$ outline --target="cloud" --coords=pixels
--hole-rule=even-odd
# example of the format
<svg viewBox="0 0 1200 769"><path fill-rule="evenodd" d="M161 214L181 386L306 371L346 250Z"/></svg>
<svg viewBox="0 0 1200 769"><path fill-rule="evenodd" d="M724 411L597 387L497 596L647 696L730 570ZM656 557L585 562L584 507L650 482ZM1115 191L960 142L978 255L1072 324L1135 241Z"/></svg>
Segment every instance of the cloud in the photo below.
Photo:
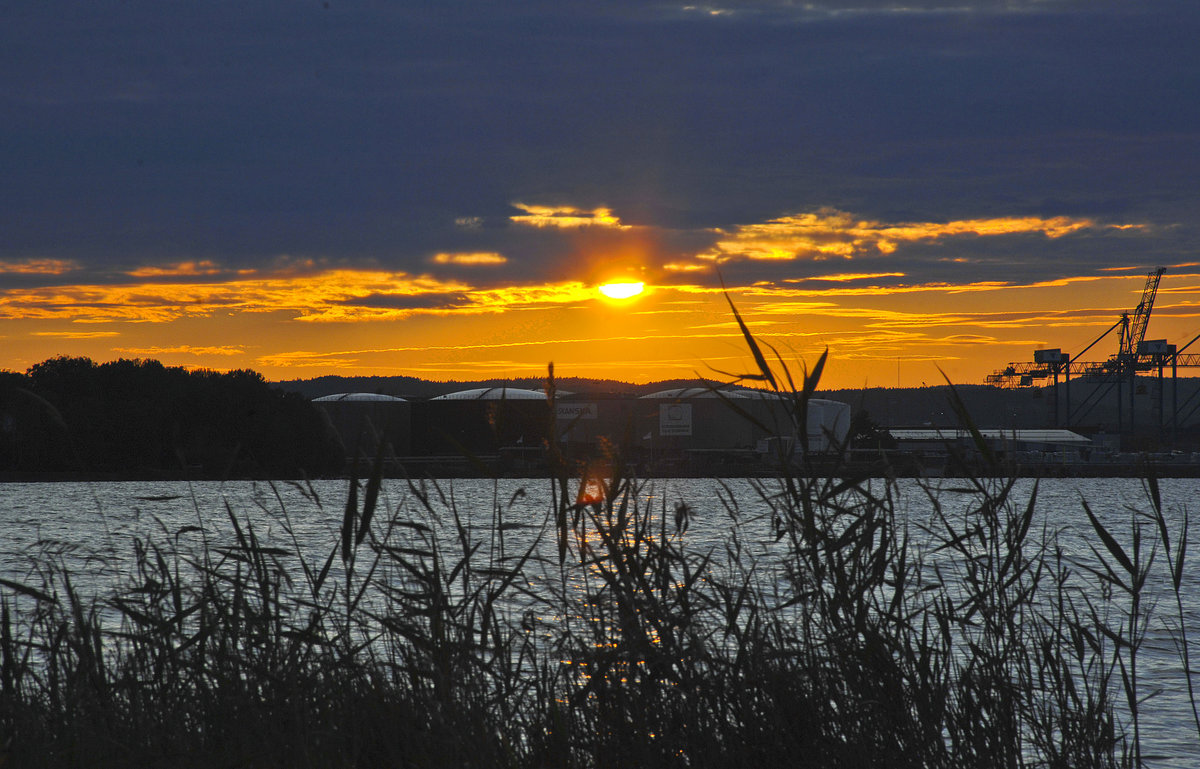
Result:
<svg viewBox="0 0 1200 769"><path fill-rule="evenodd" d="M899 272L882 272L878 273L843 273L813 276L805 278L789 279L784 279L783 283L799 283L812 281L831 282L853 282L869 280L877 280L881 278L898 278L905 277L907 273Z"/></svg>
<svg viewBox="0 0 1200 769"><path fill-rule="evenodd" d="M475 306L497 309L573 304L596 299L596 294L592 286L576 281L570 281L558 284L525 286L515 286L473 291L468 295Z"/></svg>
<svg viewBox="0 0 1200 769"><path fill-rule="evenodd" d="M168 277L203 276L219 274L224 271L209 259L197 262L182 262L171 265L153 266L144 266L128 271L129 276L137 278Z"/></svg>
<svg viewBox="0 0 1200 769"><path fill-rule="evenodd" d="M354 367L358 362L357 358L335 353L303 352L282 352L274 354L261 356L255 360L260 365L278 368L308 368L324 370L340 370Z"/></svg>
<svg viewBox="0 0 1200 769"><path fill-rule="evenodd" d="M48 337L77 340L88 339L104 338L120 336L120 332L114 331L33 331L30 335L41 337Z"/></svg>
<svg viewBox="0 0 1200 769"><path fill-rule="evenodd" d="M1095 282L1105 279L1098 276L1074 276L1023 284L1007 281L986 281L956 284L935 282L925 283L897 283L885 285L879 284L825 288L781 287L770 284L758 284L738 289L739 293L748 296L768 297L781 300L791 297L835 297L898 296L906 294L937 293L949 295L983 292L995 292L1019 287L1028 288L1064 287L1073 284ZM806 284L809 279L783 280L785 284ZM886 273L878 277L888 277Z"/></svg>
<svg viewBox="0 0 1200 769"><path fill-rule="evenodd" d="M437 264L467 266L498 266L507 263L508 259L501 254L494 252L450 253L443 252L435 255L431 260Z"/></svg>
<svg viewBox="0 0 1200 769"><path fill-rule="evenodd" d="M471 304L468 294L459 292L448 293L434 292L412 293L378 293L349 297L336 303L341 307L352 312L359 309L408 310L453 310Z"/></svg>
<svg viewBox="0 0 1200 769"><path fill-rule="evenodd" d="M518 225L541 228L574 229L595 227L621 230L630 229L628 225L622 224L619 218L608 208L597 208L589 211L569 206L543 206L514 203L515 207L527 213L510 216L511 221Z"/></svg>
<svg viewBox="0 0 1200 769"><path fill-rule="evenodd" d="M1083 5L1084 0L826 0L814 2L796 3L786 0L728 0L724 2L681 5L680 11L713 18L734 17L749 14L764 14L785 15L798 20L810 19L815 20L844 15L864 16L869 14L912 15L933 13L940 14L952 13L958 15L987 13L992 14L1027 14L1031 12L1052 13Z"/></svg>
<svg viewBox="0 0 1200 769"><path fill-rule="evenodd" d="M419 313L433 315L499 313L554 306L575 305L596 300L594 287L579 281L545 284L477 288L458 281L370 270L331 270L307 275L260 276L216 282L56 286L0 290L0 319L70 320L80 322L117 321L163 323L186 318L207 318L219 313L287 313L295 319L308 322L352 322L400 320Z"/></svg>
<svg viewBox="0 0 1200 769"><path fill-rule="evenodd" d="M132 262L147 270L214 261L234 269L266 266L278 253L309 253L351 268L419 272L431 253L522 254L508 281L546 281L545 267L570 256L554 233L651 228L662 234L721 232L736 242L739 223L772 221L782 212L853 209L864 222L966 220L1028 216L1180 220L1193 202L1188 181L1198 107L1179 90L1195 70L1198 56L1186 33L1197 11L1152 0L1144 4L939 0L797 3L730 0L680 14L681 4L535 3L517 10L468 1L460 14L413 4L295 8L278 3L169 9L141 1L71 15L55 2L27 11L5 40L2 143L12 151L0 184L10 205L0 212L0 261L51 252L97 273ZM983 11L969 26L958 17Z"/></svg>
<svg viewBox="0 0 1200 769"><path fill-rule="evenodd" d="M80 268L80 264L76 260L54 259L29 259L21 261L0 260L0 275L10 274L23 275L60 275Z"/></svg>
<svg viewBox="0 0 1200 769"><path fill-rule="evenodd" d="M669 272L705 272L711 270L711 266L704 264L676 262L670 262L662 265L663 270Z"/></svg>
<svg viewBox="0 0 1200 769"><path fill-rule="evenodd" d="M894 253L900 244L924 241L942 241L965 237L983 238L1032 233L1054 239L1098 226L1093 220L1064 217L1012 217L934 222L889 223L860 219L847 212L826 208L813 213L802 213L776 218L760 224L739 225L730 232L721 231L712 248L696 256L702 260L721 262L737 259L786 261L801 260L819 261L832 258L851 259L864 254L885 255Z"/></svg>
<svg viewBox="0 0 1200 769"><path fill-rule="evenodd" d="M457 293L410 295L377 294L356 296L330 306L312 306L305 311L296 319L309 322L344 322L400 320L416 314L439 315L464 315L511 312L557 306L575 305L596 299L596 294L590 286L575 281L556 284L469 289Z"/></svg>
<svg viewBox="0 0 1200 769"><path fill-rule="evenodd" d="M237 356L245 353L244 347L240 345L224 346L199 346L183 345L177 346L123 347L112 348L115 352L155 358L167 355L173 355L182 354L200 356Z"/></svg>
<svg viewBox="0 0 1200 769"><path fill-rule="evenodd" d="M31 318L87 321L116 320L139 322L166 322L187 317L207 317L219 312L259 313L288 312L302 318L320 316L323 311L345 311L345 306L356 301L378 301L379 296L412 297L428 294L450 295L468 288L465 284L422 276L376 271L333 270L310 275L242 278L210 283L148 283L109 285L54 286L0 291L0 318L11 319ZM370 315L368 306L363 314Z"/></svg>

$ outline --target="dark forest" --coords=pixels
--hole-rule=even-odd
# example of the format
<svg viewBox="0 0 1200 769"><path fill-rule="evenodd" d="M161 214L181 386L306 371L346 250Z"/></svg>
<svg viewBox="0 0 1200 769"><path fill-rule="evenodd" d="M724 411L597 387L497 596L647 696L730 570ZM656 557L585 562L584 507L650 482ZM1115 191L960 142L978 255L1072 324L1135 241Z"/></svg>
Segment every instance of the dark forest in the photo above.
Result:
<svg viewBox="0 0 1200 769"><path fill-rule="evenodd" d="M342 447L323 415L304 396L269 385L256 371L238 370L224 373L165 366L154 360L119 360L98 364L87 358L55 357L33 366L25 373L0 372L0 472L75 472L92 476L110 473L122 476L253 477L294 477L338 472L343 461Z"/></svg>

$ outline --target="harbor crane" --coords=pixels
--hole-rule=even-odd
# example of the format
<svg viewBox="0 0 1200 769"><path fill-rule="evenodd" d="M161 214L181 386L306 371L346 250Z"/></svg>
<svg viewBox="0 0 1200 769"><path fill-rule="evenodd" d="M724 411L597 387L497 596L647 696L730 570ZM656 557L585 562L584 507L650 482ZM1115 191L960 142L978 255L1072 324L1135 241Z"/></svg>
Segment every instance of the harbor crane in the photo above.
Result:
<svg viewBox="0 0 1200 769"><path fill-rule="evenodd" d="M1137 365L1138 358L1142 353L1142 348L1158 287L1166 268L1160 267L1148 276L1141 300L1136 308L1132 320L1126 312L1121 319L1122 330L1121 343L1116 359L1121 365Z"/></svg>
<svg viewBox="0 0 1200 769"><path fill-rule="evenodd" d="M1120 388L1123 381L1128 380L1130 387L1130 426L1132 430L1134 381L1138 372L1158 369L1160 381L1165 366L1171 364L1173 379L1178 365L1186 365L1189 361L1200 366L1200 355L1187 356L1195 361L1181 359L1174 346L1163 340L1146 341L1145 337L1158 288L1166 268L1160 267L1148 274L1141 299L1132 313L1123 313L1118 320L1077 355L1073 356L1056 348L1035 351L1033 362L1014 362L987 377L987 383L1006 388L1030 387L1051 379L1055 389L1053 422L1060 423L1057 394L1060 377L1065 379L1067 426L1079 421L1114 387L1118 389L1118 423L1122 424ZM1089 362L1082 360L1084 354L1113 331L1120 329L1119 352L1103 361ZM1075 411L1071 411L1070 384L1072 377L1098 385Z"/></svg>

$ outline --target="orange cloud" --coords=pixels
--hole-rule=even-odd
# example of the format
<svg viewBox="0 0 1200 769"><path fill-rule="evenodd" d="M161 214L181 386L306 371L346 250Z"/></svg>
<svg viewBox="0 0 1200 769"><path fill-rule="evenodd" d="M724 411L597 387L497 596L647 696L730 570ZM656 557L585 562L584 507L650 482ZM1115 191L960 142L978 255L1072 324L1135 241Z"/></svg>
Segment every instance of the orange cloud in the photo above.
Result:
<svg viewBox="0 0 1200 769"><path fill-rule="evenodd" d="M218 356L234 356L244 354L244 349L240 346L196 346L185 345L169 347L144 347L140 348L126 347L113 348L113 352L142 356L153 357L176 354L185 354L201 356L213 355Z"/></svg>
<svg viewBox="0 0 1200 769"><path fill-rule="evenodd" d="M317 365L313 362L327 356L333 356L346 361L354 361L358 356L415 352L425 353L450 351L454 352L539 347L568 346L579 349L588 349L593 345L609 342L627 343L634 342L657 342L679 340L742 339L740 331L735 330L719 333L694 333L685 330L678 332L612 336L547 338L534 338L510 341L451 344L428 344L347 350L333 352L299 351L286 352L258 358L273 365ZM736 329L736 323L731 328Z"/></svg>
<svg viewBox="0 0 1200 769"><path fill-rule="evenodd" d="M595 294L591 287L581 282L573 281L563 283L532 286L516 286L491 289L475 289L455 284L454 302L426 307L383 307L358 305L348 302L311 307L299 316L298 320L313 322L326 322L399 320L416 314L437 315L494 313L573 304L594 300ZM378 293L371 296L386 298L387 295ZM452 293L448 291L431 293Z"/></svg>
<svg viewBox="0 0 1200 769"><path fill-rule="evenodd" d="M78 263L70 260L52 259L32 259L19 262L0 260L0 274L28 274L59 275L79 268Z"/></svg>
<svg viewBox="0 0 1200 769"><path fill-rule="evenodd" d="M198 262L183 262L168 266L146 266L128 272L127 274L133 277L143 278L150 277L174 277L211 275L220 273L222 270L213 261L206 260Z"/></svg>
<svg viewBox="0 0 1200 769"><path fill-rule="evenodd" d="M191 283L176 282L42 287L0 290L0 319L64 320L88 323L115 321L160 323L183 319L247 313L291 313L296 320L316 323L400 320L415 315L472 315L578 304L597 300L593 287L581 281L539 285L479 289L459 281L379 271L334 270L311 275L284 275Z"/></svg>
<svg viewBox="0 0 1200 769"><path fill-rule="evenodd" d="M34 318L85 321L116 320L140 322L164 322L186 317L206 317L220 311L252 313L285 311L294 313L301 318L321 319L324 312L343 311L346 319L371 318L375 308L363 307L356 317L352 304L375 297L413 297L432 294L448 294L470 289L466 284L401 273L340 270L311 275L241 279L223 282L61 286L0 291L0 319Z"/></svg>
<svg viewBox="0 0 1200 769"><path fill-rule="evenodd" d="M346 357L340 353L292 352L285 352L276 354L263 356L256 359L257 364L278 368L315 368L325 370L347 369L355 367L358 363L358 358Z"/></svg>
<svg viewBox="0 0 1200 769"><path fill-rule="evenodd" d="M120 332L114 331L36 331L31 333L32 336L82 340L83 339L90 339L120 336Z"/></svg>
<svg viewBox="0 0 1200 769"><path fill-rule="evenodd" d="M849 258L865 253L891 254L901 243L966 236L991 237L1002 235L1039 233L1053 239L1099 225L1089 219L1022 217L963 220L942 223L930 222L891 224L854 218L851 214L826 207L817 212L782 217L759 224L742 225L730 232L718 230L719 238L710 249L696 256L700 259L719 262L733 259L778 260Z"/></svg>
<svg viewBox="0 0 1200 769"><path fill-rule="evenodd" d="M595 293L591 286L579 281L569 281L564 283L535 286L518 286L470 291L468 295L474 305L482 308L499 309L510 307L516 308L577 303L595 299Z"/></svg>
<svg viewBox="0 0 1200 769"><path fill-rule="evenodd" d="M449 264L465 266L495 266L504 264L509 260L501 254L493 252L480 252L476 253L437 253L431 261L438 264Z"/></svg>
<svg viewBox="0 0 1200 769"><path fill-rule="evenodd" d="M706 286L680 271L678 284L659 283L636 310L617 311L596 297L594 283L583 279L535 285L484 288L465 281L379 270L320 270L320 261L275 263L272 273L206 277L182 274L206 268L200 261L177 277L152 275L117 286L95 285L0 289L0 325L5 333L6 366L20 368L57 353L171 358L207 367L251 365L268 377L425 372L443 378L463 378L473 373L542 372L548 359L569 375L618 376L635 381L691 375L720 360L744 358L744 343L718 286ZM904 377L937 378L933 366L908 369L911 361L958 361L944 369L960 381L979 381L1006 360L1025 359L1038 345L1078 350L1136 303L1143 279L1135 273L1066 278L1021 285L999 282L904 285L912 278L900 272L830 271L824 275L729 288L747 324L788 361L831 348L825 383L858 386L905 361ZM1195 313L1200 274L1180 274L1162 288L1152 336L1176 338ZM104 322L96 332L60 330ZM721 364L717 368L741 371L741 364ZM353 329L335 323L361 322Z"/></svg>
<svg viewBox="0 0 1200 769"><path fill-rule="evenodd" d="M983 283L958 285L952 287L947 284L938 283L907 286L844 286L825 288L797 288L768 285L757 285L738 289L737 293L750 297L781 299L815 297L884 296L924 292L944 292L951 288L958 290L994 290L1003 284Z"/></svg>
<svg viewBox="0 0 1200 769"><path fill-rule="evenodd" d="M784 279L783 283L801 283L809 281L850 282L862 280L870 280L891 277L905 277L907 273L899 272L881 272L879 273L844 273L814 276L806 278Z"/></svg>
<svg viewBox="0 0 1200 769"><path fill-rule="evenodd" d="M513 203L514 207L526 212L524 215L515 215L509 218L513 223L531 227L573 229L587 227L599 227L624 230L630 229L630 225L623 225L609 208L598 208L590 211L569 206L542 206Z"/></svg>
<svg viewBox="0 0 1200 769"><path fill-rule="evenodd" d="M905 285L885 286L876 285L853 287L819 288L783 288L767 284L758 284L737 290L742 294L783 298L792 297L879 296L934 292L951 294L981 292L992 292L1007 289L1064 287L1072 284L1107 280L1099 276L1074 276L1020 285L1005 281L982 281L973 283L953 284L941 282ZM891 276L903 276L905 273L881 273L876 275L855 275L797 279L785 279L783 283L798 284L811 280L846 281Z"/></svg>

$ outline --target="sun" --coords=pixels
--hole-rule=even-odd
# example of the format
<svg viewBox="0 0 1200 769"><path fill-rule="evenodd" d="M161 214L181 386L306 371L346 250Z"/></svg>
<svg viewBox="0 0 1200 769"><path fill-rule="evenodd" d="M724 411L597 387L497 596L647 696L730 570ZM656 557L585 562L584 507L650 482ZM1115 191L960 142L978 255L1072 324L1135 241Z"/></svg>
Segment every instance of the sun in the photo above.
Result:
<svg viewBox="0 0 1200 769"><path fill-rule="evenodd" d="M641 294L644 290L645 286L643 282L614 282L600 285L598 289L601 294L611 299L628 299Z"/></svg>

